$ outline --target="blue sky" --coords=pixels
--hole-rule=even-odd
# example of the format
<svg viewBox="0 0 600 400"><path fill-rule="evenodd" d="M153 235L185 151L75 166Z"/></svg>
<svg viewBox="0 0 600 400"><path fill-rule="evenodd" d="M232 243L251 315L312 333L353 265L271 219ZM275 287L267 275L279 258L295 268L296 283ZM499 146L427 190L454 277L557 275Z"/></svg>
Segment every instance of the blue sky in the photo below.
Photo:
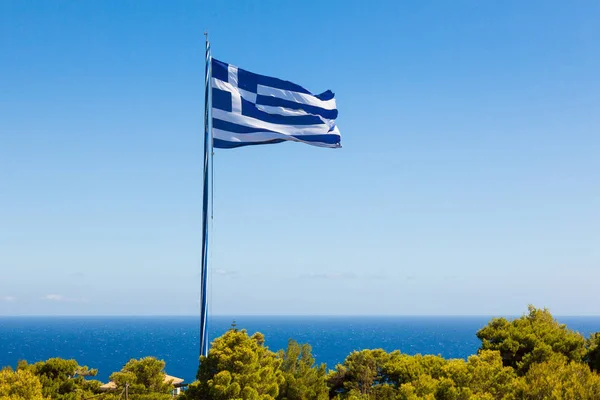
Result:
<svg viewBox="0 0 600 400"><path fill-rule="evenodd" d="M109 1L3 1L0 11L0 314L197 314L201 232L204 29L210 32L214 57L255 72L291 80L317 93L331 88L336 94L343 148L335 151L294 143L217 151L215 158L215 219L213 228L211 313L233 315L256 314L521 314L530 302L562 315L600 314L600 70L600 4L590 1L475 2L319 1L291 2Z"/></svg>

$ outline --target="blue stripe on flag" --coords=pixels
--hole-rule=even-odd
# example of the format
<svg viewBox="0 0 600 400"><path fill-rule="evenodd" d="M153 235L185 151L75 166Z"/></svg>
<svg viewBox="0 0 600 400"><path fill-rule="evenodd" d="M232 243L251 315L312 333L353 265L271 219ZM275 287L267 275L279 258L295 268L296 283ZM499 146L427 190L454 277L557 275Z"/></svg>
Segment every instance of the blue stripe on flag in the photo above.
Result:
<svg viewBox="0 0 600 400"><path fill-rule="evenodd" d="M308 142L323 143L330 144L339 144L341 140L340 135L336 134L325 134L321 135L290 135L296 138Z"/></svg>
<svg viewBox="0 0 600 400"><path fill-rule="evenodd" d="M311 94L308 90L294 83L276 78L266 76L253 73L242 69L238 69L238 84L240 88L256 93L257 93L257 85L267 86L284 90L288 90L307 94Z"/></svg>
<svg viewBox="0 0 600 400"><path fill-rule="evenodd" d="M323 124L323 120L319 116L313 115L303 115L287 116L276 114L272 114L259 110L254 103L251 102L242 98L241 100L242 106L242 113L243 115L258 119L262 121L279 124L292 125L312 125Z"/></svg>
<svg viewBox="0 0 600 400"><path fill-rule="evenodd" d="M244 133L267 132L272 132L277 133L270 130L259 128L255 128L243 125L241 125L219 119L213 117L213 128L236 133Z"/></svg>
<svg viewBox="0 0 600 400"><path fill-rule="evenodd" d="M334 94L331 90L327 90L327 91L317 95L314 96L323 101L327 101L333 99L335 95Z"/></svg>
<svg viewBox="0 0 600 400"><path fill-rule="evenodd" d="M234 148L251 145L267 144L280 143L286 141L292 141L288 139L275 139L257 142L243 142L231 141L214 138L213 141L214 148ZM335 134L328 134L326 135L290 135L293 137L305 142L319 144L321 143L331 145L335 145L340 143L340 136Z"/></svg>
<svg viewBox="0 0 600 400"><path fill-rule="evenodd" d="M282 143L287 140L280 139L276 139L267 141L259 142L235 142L227 141L215 138L213 141L213 147L216 148L227 149L231 149L235 148L255 145L272 144Z"/></svg>

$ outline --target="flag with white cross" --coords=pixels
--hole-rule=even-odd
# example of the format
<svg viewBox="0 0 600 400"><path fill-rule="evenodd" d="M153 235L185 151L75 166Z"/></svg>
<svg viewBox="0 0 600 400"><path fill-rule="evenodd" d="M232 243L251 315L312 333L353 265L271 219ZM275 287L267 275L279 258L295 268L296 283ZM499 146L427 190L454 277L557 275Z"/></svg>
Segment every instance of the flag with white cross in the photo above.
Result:
<svg viewBox="0 0 600 400"><path fill-rule="evenodd" d="M334 148L341 147L341 136L336 124L338 112L333 92L329 90L316 95L299 85L285 80L253 73L213 58L211 63L212 111L212 124L213 144L215 148L233 148L250 145L270 144L291 141L304 143L316 146Z"/></svg>

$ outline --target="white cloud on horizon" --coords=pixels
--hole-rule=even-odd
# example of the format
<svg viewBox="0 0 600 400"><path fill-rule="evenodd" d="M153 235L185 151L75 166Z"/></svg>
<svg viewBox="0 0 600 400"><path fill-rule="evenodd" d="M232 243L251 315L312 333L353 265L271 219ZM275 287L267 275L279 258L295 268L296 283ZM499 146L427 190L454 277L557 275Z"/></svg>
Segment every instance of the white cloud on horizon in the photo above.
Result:
<svg viewBox="0 0 600 400"><path fill-rule="evenodd" d="M49 294L45 296L44 295L43 299L49 301L62 301L64 298L64 296L57 294Z"/></svg>
<svg viewBox="0 0 600 400"><path fill-rule="evenodd" d="M42 296L42 300L56 302L62 302L81 303L85 303L89 302L87 299L83 298L69 298L59 294L49 294L43 297Z"/></svg>
<svg viewBox="0 0 600 400"><path fill-rule="evenodd" d="M359 275L352 272L337 272L319 273L311 272L302 274L297 277L298 279L331 280L351 280L355 279L368 280L378 280L387 279L386 275L380 274Z"/></svg>
<svg viewBox="0 0 600 400"><path fill-rule="evenodd" d="M359 277L356 274L348 272L343 273L309 273L303 274L298 278L305 279L319 279L334 280L351 279L355 279Z"/></svg>
<svg viewBox="0 0 600 400"><path fill-rule="evenodd" d="M16 297L12 296L5 296L1 298L2 301L7 302L14 302L16 301Z"/></svg>
<svg viewBox="0 0 600 400"><path fill-rule="evenodd" d="M224 276L229 276L238 275L238 271L232 270L228 270L221 268L216 268L212 270L214 274Z"/></svg>

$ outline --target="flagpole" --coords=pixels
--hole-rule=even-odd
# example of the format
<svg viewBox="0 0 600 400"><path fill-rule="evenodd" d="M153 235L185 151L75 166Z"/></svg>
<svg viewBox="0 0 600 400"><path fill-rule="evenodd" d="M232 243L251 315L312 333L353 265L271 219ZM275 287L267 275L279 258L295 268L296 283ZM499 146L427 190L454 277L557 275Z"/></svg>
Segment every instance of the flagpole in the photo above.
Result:
<svg viewBox="0 0 600 400"><path fill-rule="evenodd" d="M208 335L207 331L208 309L207 286L207 275L208 230L208 183L209 153L212 149L212 144L209 144L210 135L209 132L209 111L210 107L209 100L209 89L211 70L210 44L208 40L208 33L205 32L206 41L205 72L205 101L204 124L204 159L203 182L203 198L202 221L202 241L201 276L201 288L200 305L201 309L200 318L200 356L207 356L208 350Z"/></svg>

